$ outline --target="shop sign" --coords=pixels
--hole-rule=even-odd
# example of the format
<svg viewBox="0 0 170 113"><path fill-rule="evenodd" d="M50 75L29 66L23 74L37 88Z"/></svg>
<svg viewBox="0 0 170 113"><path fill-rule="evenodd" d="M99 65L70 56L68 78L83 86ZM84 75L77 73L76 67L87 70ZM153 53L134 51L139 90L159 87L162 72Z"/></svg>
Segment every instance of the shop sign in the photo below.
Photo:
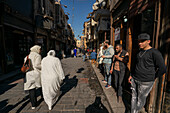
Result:
<svg viewBox="0 0 170 113"><path fill-rule="evenodd" d="M120 28L119 27L115 29L115 41L120 40Z"/></svg>

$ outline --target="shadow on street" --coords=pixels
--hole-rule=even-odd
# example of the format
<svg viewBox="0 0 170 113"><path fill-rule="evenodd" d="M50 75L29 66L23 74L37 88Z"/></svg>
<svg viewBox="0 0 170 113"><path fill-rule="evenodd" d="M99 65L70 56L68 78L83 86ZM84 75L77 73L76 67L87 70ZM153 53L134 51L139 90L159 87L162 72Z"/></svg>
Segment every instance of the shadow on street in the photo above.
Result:
<svg viewBox="0 0 170 113"><path fill-rule="evenodd" d="M101 99L101 97L96 97L95 102L87 107L85 111L85 113L109 113L106 107L102 104Z"/></svg>
<svg viewBox="0 0 170 113"><path fill-rule="evenodd" d="M21 104L22 102L26 101L24 104L22 104L22 106L19 108L16 113L19 113L25 106L24 107L25 103L28 104L29 103L29 100L28 100L29 96L24 97L21 101L18 102L15 105L8 105L8 99L6 99L0 102L0 107L1 108L0 111L1 113L7 113L19 105L19 104ZM20 110L20 109L22 109ZM27 100L27 101L26 100Z"/></svg>
<svg viewBox="0 0 170 113"><path fill-rule="evenodd" d="M20 79L24 78L24 75L22 74L20 74L15 77L10 78L9 80L4 80L6 81L1 82L0 87L0 95L1 95L12 88L16 86L18 83L13 84L9 84Z"/></svg>
<svg viewBox="0 0 170 113"><path fill-rule="evenodd" d="M85 68L82 68L78 69L77 73L81 73L84 69Z"/></svg>
<svg viewBox="0 0 170 113"><path fill-rule="evenodd" d="M16 112L16 113L20 113L27 105L30 101L29 99L29 95L26 96L20 101L13 105L8 105L8 99L6 99L0 102L0 113L7 113L11 111L11 110L15 108L19 105L21 104L21 106ZM42 90L38 89L37 89L36 93L37 97L41 95L41 92L40 91ZM37 101L37 106L41 104L40 103L44 100L42 98Z"/></svg>
<svg viewBox="0 0 170 113"><path fill-rule="evenodd" d="M60 95L58 100L57 101L54 105L55 107L56 104L62 97L63 96L73 88L73 87L77 87L78 81L77 76L72 77L74 78L69 78L70 74L66 75L62 85L61 86L60 91L62 92L61 95Z"/></svg>

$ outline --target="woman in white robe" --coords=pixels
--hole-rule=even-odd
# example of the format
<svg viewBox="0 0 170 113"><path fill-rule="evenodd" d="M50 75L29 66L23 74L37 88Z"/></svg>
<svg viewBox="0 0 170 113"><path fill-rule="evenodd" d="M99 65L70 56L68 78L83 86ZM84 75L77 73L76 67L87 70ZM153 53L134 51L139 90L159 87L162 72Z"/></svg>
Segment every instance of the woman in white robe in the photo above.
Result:
<svg viewBox="0 0 170 113"><path fill-rule="evenodd" d="M34 46L30 48L30 51L29 58L31 62L31 69L27 72L26 73L24 84L24 90L28 91L29 92L30 100L32 105L32 109L35 109L37 103L36 90L36 89L41 87L41 78L40 76L41 72L40 74L41 70L41 54L40 56L41 51L41 47L38 45L34 45ZM27 57L25 57L24 62L26 61Z"/></svg>
<svg viewBox="0 0 170 113"><path fill-rule="evenodd" d="M41 63L42 65L41 78L42 88L44 100L48 106L49 110L51 110L53 105L57 100L59 96L60 92L60 85L65 77L64 74L61 64L60 60L56 57L55 56L55 52L54 50L50 50L45 58L44 57Z"/></svg>

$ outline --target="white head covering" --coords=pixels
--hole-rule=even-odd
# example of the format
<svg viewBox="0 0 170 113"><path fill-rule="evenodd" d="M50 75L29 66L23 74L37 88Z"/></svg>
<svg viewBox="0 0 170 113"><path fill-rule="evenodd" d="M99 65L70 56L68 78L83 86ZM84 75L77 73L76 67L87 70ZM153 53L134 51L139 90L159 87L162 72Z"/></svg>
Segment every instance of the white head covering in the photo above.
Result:
<svg viewBox="0 0 170 113"><path fill-rule="evenodd" d="M31 52L34 52L39 53L39 52L41 48L42 47L38 45L34 45L34 46L30 48Z"/></svg>
<svg viewBox="0 0 170 113"><path fill-rule="evenodd" d="M55 57L56 54L54 50L50 50L47 54L47 56L51 56Z"/></svg>

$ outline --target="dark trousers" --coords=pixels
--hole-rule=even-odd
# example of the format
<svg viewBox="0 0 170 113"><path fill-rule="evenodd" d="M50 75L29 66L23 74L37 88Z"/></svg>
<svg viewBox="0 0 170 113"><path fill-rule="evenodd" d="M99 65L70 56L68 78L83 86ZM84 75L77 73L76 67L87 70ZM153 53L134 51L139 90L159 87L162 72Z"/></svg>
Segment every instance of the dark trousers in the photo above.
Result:
<svg viewBox="0 0 170 113"><path fill-rule="evenodd" d="M34 88L35 89L30 89L29 92L30 101L32 105L32 107L36 107L37 101L36 93L36 89Z"/></svg>
<svg viewBox="0 0 170 113"><path fill-rule="evenodd" d="M101 73L103 74L103 69L104 71L103 67L103 64L99 64L99 68Z"/></svg>
<svg viewBox="0 0 170 113"><path fill-rule="evenodd" d="M122 83L124 78L125 72L126 71L119 71L115 70L113 71L114 77L115 87L117 92L117 96L122 96Z"/></svg>

